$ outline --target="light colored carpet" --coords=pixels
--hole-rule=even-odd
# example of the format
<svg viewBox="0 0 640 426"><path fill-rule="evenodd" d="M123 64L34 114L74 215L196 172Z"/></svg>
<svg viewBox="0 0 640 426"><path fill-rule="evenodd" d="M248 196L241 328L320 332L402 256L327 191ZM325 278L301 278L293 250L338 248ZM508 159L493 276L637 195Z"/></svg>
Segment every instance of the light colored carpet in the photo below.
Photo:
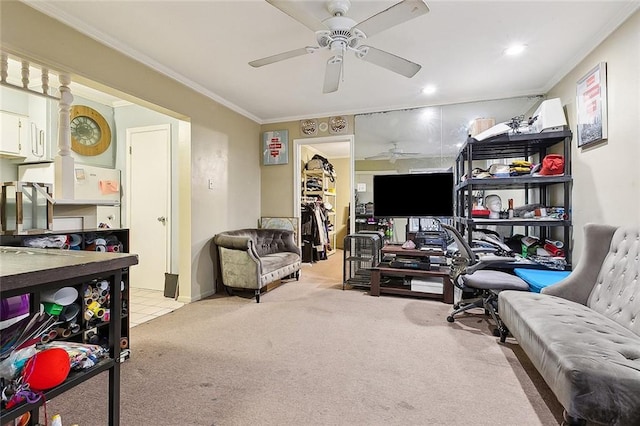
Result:
<svg viewBox="0 0 640 426"><path fill-rule="evenodd" d="M304 265L300 281L289 281L263 295L259 304L250 298L221 296L196 302L131 329L132 357L122 365L121 425L443 425L560 425L562 408L513 339L502 345L491 333L491 323L480 314L464 316L451 325L445 318L451 307L437 301L395 296L370 297L363 289L342 290L342 255L340 251L326 260ZM107 424L107 374L103 374L48 402L48 416L60 412L65 426L76 424L83 426Z"/></svg>

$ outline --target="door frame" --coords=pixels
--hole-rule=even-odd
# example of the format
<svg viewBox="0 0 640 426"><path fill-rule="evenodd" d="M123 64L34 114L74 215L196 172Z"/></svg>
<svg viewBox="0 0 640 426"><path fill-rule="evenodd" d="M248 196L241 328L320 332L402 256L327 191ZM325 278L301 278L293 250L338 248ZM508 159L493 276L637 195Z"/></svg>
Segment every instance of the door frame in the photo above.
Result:
<svg viewBox="0 0 640 426"><path fill-rule="evenodd" d="M340 135L325 137L298 139L293 139L293 159L294 165L293 169L294 195L294 216L301 220L301 187L302 183L301 150L302 146L307 145L320 145L324 143L331 143L342 142L349 143L349 186L350 190L349 203L349 227L346 234L352 233L355 228L355 210L354 171L355 167L354 160L355 138L352 133L347 135ZM298 241L299 246L301 241Z"/></svg>
<svg viewBox="0 0 640 426"><path fill-rule="evenodd" d="M162 124L149 126L131 127L126 129L126 183L128 190L126 193L126 212L127 226L131 225L131 172L131 135L135 133L140 133L161 130L166 130L168 137L166 141L165 153L167 157L166 207L165 205L166 217L168 225L165 229L166 248L165 257L165 273L170 273L172 269L172 236L173 222L171 204L172 206L172 164L171 147L172 143L171 124Z"/></svg>

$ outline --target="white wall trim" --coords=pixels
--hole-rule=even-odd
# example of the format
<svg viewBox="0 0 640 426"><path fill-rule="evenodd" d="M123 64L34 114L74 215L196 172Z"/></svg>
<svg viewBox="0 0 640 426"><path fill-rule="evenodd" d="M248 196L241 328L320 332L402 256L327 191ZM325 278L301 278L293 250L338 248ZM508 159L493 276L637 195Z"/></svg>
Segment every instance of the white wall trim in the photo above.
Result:
<svg viewBox="0 0 640 426"><path fill-rule="evenodd" d="M264 124L260 118L216 94L181 74L161 64L142 52L138 51L89 25L85 22L57 9L54 5L44 1L22 0L31 7L45 14L58 20L102 44L119 52L184 85L234 111L260 124Z"/></svg>

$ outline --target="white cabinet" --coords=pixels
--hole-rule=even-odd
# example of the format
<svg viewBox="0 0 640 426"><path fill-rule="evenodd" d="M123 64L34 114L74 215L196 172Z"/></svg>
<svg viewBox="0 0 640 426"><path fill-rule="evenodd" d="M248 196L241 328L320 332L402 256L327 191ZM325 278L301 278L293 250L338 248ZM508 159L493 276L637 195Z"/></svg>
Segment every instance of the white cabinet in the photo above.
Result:
<svg viewBox="0 0 640 426"><path fill-rule="evenodd" d="M28 137L28 117L4 111L0 111L0 155L7 156L21 156L22 146L26 141Z"/></svg>
<svg viewBox="0 0 640 426"><path fill-rule="evenodd" d="M0 87L0 155L7 157L13 157L20 162L38 162L51 160L52 121L51 116L56 102L45 97L27 93L4 87Z"/></svg>
<svg viewBox="0 0 640 426"><path fill-rule="evenodd" d="M28 139L22 143L22 149L21 153L26 162L46 161L51 159L51 155L50 136L48 114L49 105L51 101L43 97L37 96L29 96L29 113L27 137Z"/></svg>
<svg viewBox="0 0 640 426"><path fill-rule="evenodd" d="M97 227L100 227L101 224L105 224L110 228L120 228L121 224L120 206L107 206L97 205L96 208L96 217Z"/></svg>

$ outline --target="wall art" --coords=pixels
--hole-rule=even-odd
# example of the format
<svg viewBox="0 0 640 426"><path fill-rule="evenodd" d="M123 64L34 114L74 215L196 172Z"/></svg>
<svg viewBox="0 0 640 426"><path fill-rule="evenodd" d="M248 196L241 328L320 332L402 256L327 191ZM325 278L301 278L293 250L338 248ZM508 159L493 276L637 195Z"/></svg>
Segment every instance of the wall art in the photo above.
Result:
<svg viewBox="0 0 640 426"><path fill-rule="evenodd" d="M289 151L288 148L288 130L276 130L278 131L264 132L263 135L263 165L277 165L288 164Z"/></svg>
<svg viewBox="0 0 640 426"><path fill-rule="evenodd" d="M601 62L577 82L577 96L576 100L577 112L577 142L579 147L592 143L607 139L607 99L606 62Z"/></svg>

